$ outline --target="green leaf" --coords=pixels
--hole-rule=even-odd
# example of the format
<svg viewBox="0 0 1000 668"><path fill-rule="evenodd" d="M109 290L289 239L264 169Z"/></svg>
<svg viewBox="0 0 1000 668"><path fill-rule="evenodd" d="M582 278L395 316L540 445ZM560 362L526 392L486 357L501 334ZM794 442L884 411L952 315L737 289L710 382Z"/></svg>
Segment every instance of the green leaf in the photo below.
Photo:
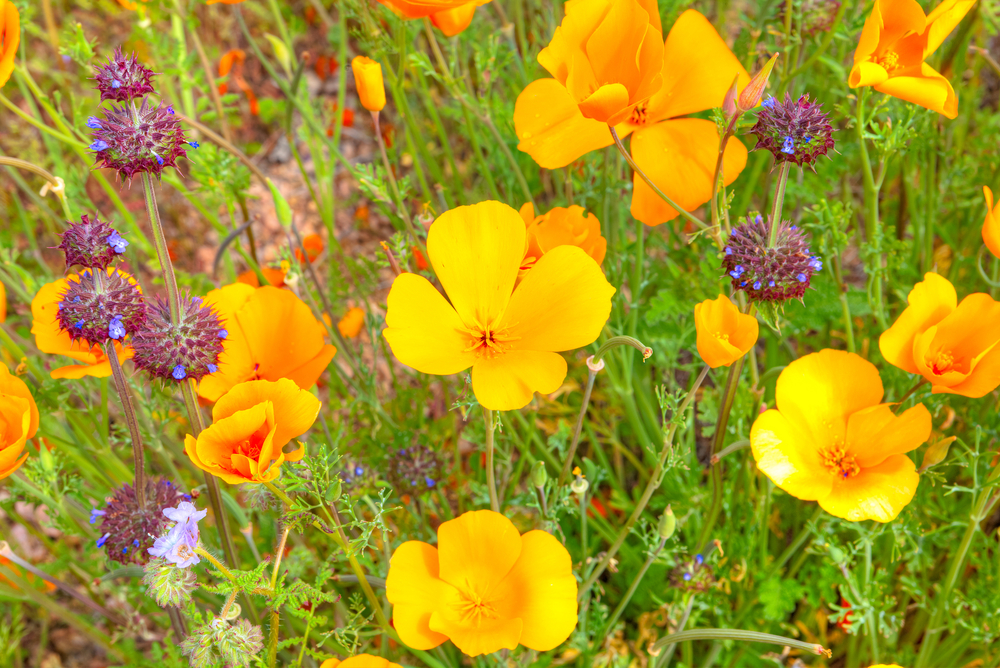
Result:
<svg viewBox="0 0 1000 668"><path fill-rule="evenodd" d="M797 601L805 594L806 588L801 584L789 579L774 578L766 581L760 587L759 599L764 608L764 615L767 620L772 621L784 620L795 608Z"/></svg>

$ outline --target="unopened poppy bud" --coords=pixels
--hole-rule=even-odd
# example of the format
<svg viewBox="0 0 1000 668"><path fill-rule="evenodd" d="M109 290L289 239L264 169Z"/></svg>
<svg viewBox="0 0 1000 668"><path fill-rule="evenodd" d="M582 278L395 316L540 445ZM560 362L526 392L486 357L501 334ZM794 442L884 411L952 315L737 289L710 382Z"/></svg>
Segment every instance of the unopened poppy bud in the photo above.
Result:
<svg viewBox="0 0 1000 668"><path fill-rule="evenodd" d="M357 56L352 61L352 69L355 79L356 87L362 106L372 112L382 111L386 103L385 90L381 65L372 59L362 56Z"/></svg>
<svg viewBox="0 0 1000 668"><path fill-rule="evenodd" d="M951 444L955 441L957 437L953 436L938 440L929 447L925 453L921 466L918 472L922 473L934 466L942 462L947 456Z"/></svg>
<svg viewBox="0 0 1000 668"><path fill-rule="evenodd" d="M343 483L339 476L338 476L336 480L329 486L325 495L325 498L328 503L333 503L339 500L342 493Z"/></svg>
<svg viewBox="0 0 1000 668"><path fill-rule="evenodd" d="M736 101L736 106L741 114L742 113L754 108L760 104L772 70L780 53L775 53L759 72L756 73L749 83L739 95Z"/></svg>
<svg viewBox="0 0 1000 668"><path fill-rule="evenodd" d="M738 78L738 74L729 89L727 91L723 100L722 109L726 118L728 119L738 113L736 101L738 90L737 84Z"/></svg>
<svg viewBox="0 0 1000 668"><path fill-rule="evenodd" d="M658 530L661 539L666 540L672 536L676 527L676 517L669 504L666 509L659 519Z"/></svg>
<svg viewBox="0 0 1000 668"><path fill-rule="evenodd" d="M831 558L835 563L839 564L843 563L846 559L846 555L843 550L836 546L830 546L828 551Z"/></svg>
<svg viewBox="0 0 1000 668"><path fill-rule="evenodd" d="M540 489L544 487L548 479L545 463L542 461L537 461L531 470L531 479L532 483L535 487Z"/></svg>

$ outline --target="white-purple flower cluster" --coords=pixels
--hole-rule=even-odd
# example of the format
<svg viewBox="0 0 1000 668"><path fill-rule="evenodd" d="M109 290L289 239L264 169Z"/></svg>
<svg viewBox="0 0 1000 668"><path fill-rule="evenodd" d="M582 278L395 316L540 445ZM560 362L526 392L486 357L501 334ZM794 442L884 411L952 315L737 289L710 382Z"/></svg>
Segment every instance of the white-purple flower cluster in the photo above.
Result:
<svg viewBox="0 0 1000 668"><path fill-rule="evenodd" d="M185 501L180 503L176 508L165 508L162 514L175 523L166 534L156 539L154 546L148 549L149 554L163 558L182 568L186 568L199 563L200 559L195 552L199 541L199 531L197 522L207 515L207 510L199 510L191 503Z"/></svg>

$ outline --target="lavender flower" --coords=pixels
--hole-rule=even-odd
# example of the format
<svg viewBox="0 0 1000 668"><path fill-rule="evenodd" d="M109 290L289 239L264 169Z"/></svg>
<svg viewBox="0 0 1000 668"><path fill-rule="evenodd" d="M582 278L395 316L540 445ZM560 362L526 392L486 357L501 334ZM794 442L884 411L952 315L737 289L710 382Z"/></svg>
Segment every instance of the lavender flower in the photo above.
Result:
<svg viewBox="0 0 1000 668"><path fill-rule="evenodd" d="M207 510L198 511L194 505L188 502L182 502L175 508L163 508L163 515L175 523L166 534L156 539L153 546L147 550L150 555L163 558L181 568L187 568L200 562L200 559L195 552L199 541L199 531L197 522L207 515Z"/></svg>
<svg viewBox="0 0 1000 668"><path fill-rule="evenodd" d="M114 105L104 111L105 117L99 120L100 127L93 132L94 142L89 148L96 151L97 167L114 169L121 178L131 180L136 174L146 172L158 177L166 167L177 167L177 158L186 157L187 142L179 121L162 103L154 108L147 99L143 99L142 104L137 107L131 102L121 107Z"/></svg>

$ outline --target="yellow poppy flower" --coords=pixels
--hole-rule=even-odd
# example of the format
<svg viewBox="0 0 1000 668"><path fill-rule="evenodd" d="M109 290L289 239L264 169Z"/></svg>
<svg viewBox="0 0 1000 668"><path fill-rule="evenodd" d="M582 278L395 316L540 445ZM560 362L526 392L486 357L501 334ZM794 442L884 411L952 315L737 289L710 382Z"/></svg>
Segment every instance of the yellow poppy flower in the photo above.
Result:
<svg viewBox="0 0 1000 668"><path fill-rule="evenodd" d="M17 7L9 0L0 0L0 89L9 80L14 68L14 63L20 41L20 17Z"/></svg>
<svg viewBox="0 0 1000 668"><path fill-rule="evenodd" d="M344 660L333 658L325 660L319 668L403 668L399 664L393 663L384 658L367 654L360 654Z"/></svg>
<svg viewBox="0 0 1000 668"><path fill-rule="evenodd" d="M1000 386L1000 304L986 293L973 293L958 303L955 288L947 279L935 273L926 273L924 281L916 284L908 296L908 305L893 325L880 336L879 347L887 362L910 373L922 375L932 386L933 393L952 393L974 398L982 397Z"/></svg>
<svg viewBox="0 0 1000 668"><path fill-rule="evenodd" d="M438 646L449 639L464 653L471 656L491 653L504 648L514 650L519 644L538 651L551 651L567 639L577 623L577 584L572 572L572 562L566 548L549 533L537 529L521 535L511 521L496 511L471 511L438 526L438 547L417 541L408 541L399 546L392 555L386 585L386 595L393 608L393 623L403 643L415 649L427 650Z"/></svg>
<svg viewBox="0 0 1000 668"><path fill-rule="evenodd" d="M750 438L753 455L759 469L784 491L802 500L815 501L830 514L852 521L874 520L882 522L892 521L913 498L919 481L914 462L904 454L920 446L931 434L931 415L921 403L897 416L892 413L892 404L882 403L883 387L876 367L856 354L826 349L795 360L782 371L777 382L776 407L760 415L752 426Z"/></svg>
<svg viewBox="0 0 1000 668"><path fill-rule="evenodd" d="M633 156L640 168L658 187L686 210L694 210L711 198L711 182L718 153L719 135L714 123L708 120L683 117L722 105L726 93L735 78L740 89L748 85L751 78L708 20L695 10L686 10L676 21L663 44L661 66L662 87L648 98L635 105L629 115L617 122L616 133L623 138L634 131L631 147ZM520 150L529 154L542 167L552 169L565 166L588 152L611 145L613 141L606 124L586 117L580 111L573 97L558 78L535 80L520 94L515 104L514 121ZM680 215L646 185L640 177L634 176L631 214L646 225L659 225ZM742 143L734 138L728 142L723 162L724 183L728 185L736 179L745 166L748 153Z"/></svg>
<svg viewBox="0 0 1000 668"><path fill-rule="evenodd" d="M394 281L387 300L385 337L398 361L426 374L449 375L472 368L472 387L480 404L490 410L516 410L528 404L534 392L551 393L561 385L567 372L566 360L557 353L588 345L595 340L609 317L614 290L597 264L578 247L562 245L545 253L515 287L525 248L525 224L516 210L499 202L489 201L453 209L440 216L431 226L427 238L427 255L451 303L426 279L414 273L401 273Z"/></svg>
<svg viewBox="0 0 1000 668"><path fill-rule="evenodd" d="M356 56L351 64L357 91L362 106L366 109L373 112L381 111L386 103L385 88L381 66L378 62L363 56Z"/></svg>
<svg viewBox="0 0 1000 668"><path fill-rule="evenodd" d="M63 355L84 363L65 366L50 371L50 376L55 379L77 379L87 376L102 378L111 376L111 364L100 345L90 346L82 340L73 341L68 333L60 329L58 318L59 309L58 305L69 286L68 281L79 281L78 274L69 274L66 278L60 279L42 286L33 298L31 306L33 319L31 332L34 336L37 348L44 353ZM120 364L132 357L134 352L130 344L124 347L119 342L112 342ZM133 277L116 269L109 268L107 272L118 271L132 283L138 284Z"/></svg>
<svg viewBox="0 0 1000 668"><path fill-rule="evenodd" d="M37 431L39 423L39 412L27 385L19 378L11 374L5 364L0 364L0 479L6 478L17 470L27 458L28 454L21 455L28 439L33 437Z"/></svg>
<svg viewBox="0 0 1000 668"><path fill-rule="evenodd" d="M593 213L586 213L582 206L556 207L541 215L535 216L533 203L523 204L519 212L526 225L527 245L521 267L522 272L529 270L539 258L551 249L563 245L578 246L600 265L605 257L608 242L601 234L600 222Z"/></svg>
<svg viewBox="0 0 1000 668"><path fill-rule="evenodd" d="M854 64L848 79L851 89L869 85L884 93L935 111L953 120L957 115L957 98L949 81L925 62L972 7L976 0L945 0L926 16L917 0L875 0L872 12L866 20L854 57Z"/></svg>
<svg viewBox="0 0 1000 668"><path fill-rule="evenodd" d="M706 300L694 306L694 314L697 336L697 348L699 354L710 368L728 367L748 352L756 343L759 333L759 326L756 318L741 312L726 295L720 294L716 300Z"/></svg>
<svg viewBox="0 0 1000 668"><path fill-rule="evenodd" d="M334 356L337 348L324 342L325 328L313 315L307 305L291 292L270 286L255 288L244 283L237 283L209 292L204 299L205 305L215 309L226 330L223 353L219 357L218 371L204 377L199 384L199 396L212 403L234 386L244 381L257 379L274 380L288 378L304 389L311 389Z"/></svg>
<svg viewBox="0 0 1000 668"><path fill-rule="evenodd" d="M218 399L212 411L213 423L196 437L189 435L185 436L185 451L194 464L203 470L232 484L269 482L280 476L280 465L285 461L298 461L304 454L304 445L289 454L281 449L293 439L309 429L319 415L320 403L311 393L299 388L292 380L282 379L277 381L257 380L239 384Z"/></svg>
<svg viewBox="0 0 1000 668"><path fill-rule="evenodd" d="M1000 201L994 208L994 200L993 193L988 187L984 186L983 190L986 202L987 211L982 230L982 237L985 244L991 253L998 258L1000 258Z"/></svg>

